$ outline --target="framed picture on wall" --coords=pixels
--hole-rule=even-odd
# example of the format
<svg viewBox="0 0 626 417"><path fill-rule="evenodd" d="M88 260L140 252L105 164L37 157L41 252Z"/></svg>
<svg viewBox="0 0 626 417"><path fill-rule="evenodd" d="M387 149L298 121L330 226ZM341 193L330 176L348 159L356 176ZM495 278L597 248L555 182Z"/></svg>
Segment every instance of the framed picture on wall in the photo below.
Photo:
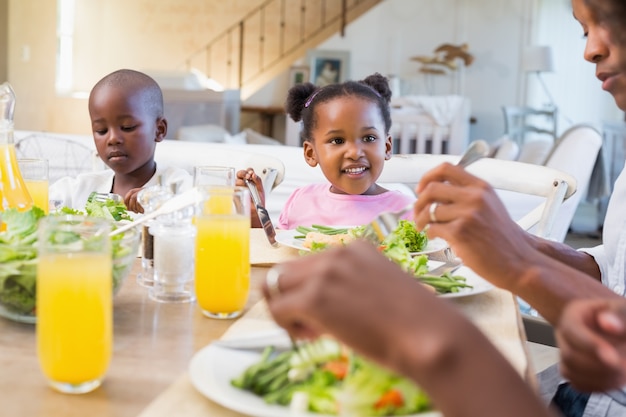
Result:
<svg viewBox="0 0 626 417"><path fill-rule="evenodd" d="M297 84L299 84L304 82L308 82L310 78L310 74L309 67L305 66L295 66L291 68L289 74L289 86L290 88Z"/></svg>
<svg viewBox="0 0 626 417"><path fill-rule="evenodd" d="M320 50L309 50L307 54L307 59L309 63L310 71L310 81L318 87L322 87L330 84L343 82L349 79L350 51Z"/></svg>

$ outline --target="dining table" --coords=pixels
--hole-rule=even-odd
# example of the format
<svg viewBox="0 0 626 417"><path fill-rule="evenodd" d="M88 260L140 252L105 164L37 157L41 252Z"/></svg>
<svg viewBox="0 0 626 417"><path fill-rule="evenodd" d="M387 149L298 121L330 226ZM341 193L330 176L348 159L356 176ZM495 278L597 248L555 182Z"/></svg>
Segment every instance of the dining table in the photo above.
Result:
<svg viewBox="0 0 626 417"><path fill-rule="evenodd" d="M114 298L114 339L111 363L101 386L90 393L77 395L59 393L48 386L38 364L35 325L15 322L0 317L0 416L125 417L164 417L172 415L186 417L231 417L244 415L218 404L196 390L189 376L188 367L195 354L213 341L223 338L236 338L259 330L276 326L271 319L261 293L261 284L271 265L301 256L298 250L284 245L276 248L269 245L261 229L251 229L250 253L251 273L250 295L243 314L239 319L222 320L205 317L195 303L162 303L153 301L149 296L147 288L136 283L136 276L141 270L141 260L137 259L130 274ZM515 297L507 291L495 288L479 294L449 299L475 323L509 361L516 371L531 384L535 382L525 343L526 339Z"/></svg>

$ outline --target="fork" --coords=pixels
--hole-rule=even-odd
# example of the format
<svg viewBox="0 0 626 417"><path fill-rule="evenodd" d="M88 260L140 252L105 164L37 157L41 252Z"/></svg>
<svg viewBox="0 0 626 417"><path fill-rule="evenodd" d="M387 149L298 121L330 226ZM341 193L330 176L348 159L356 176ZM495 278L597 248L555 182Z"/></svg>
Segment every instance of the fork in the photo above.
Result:
<svg viewBox="0 0 626 417"><path fill-rule="evenodd" d="M427 275L432 276L441 276L447 273L452 273L463 265L460 259L457 258L452 260L447 261L440 266L428 271Z"/></svg>
<svg viewBox="0 0 626 417"><path fill-rule="evenodd" d="M368 239L377 244L383 241L391 232L397 228L400 218L413 208L413 202L401 210L393 212L384 212L380 214L365 227L363 236ZM457 166L466 167L475 162L487 156L490 149L488 144L483 140L476 140L469 146L456 164Z"/></svg>
<svg viewBox="0 0 626 417"><path fill-rule="evenodd" d="M88 201L105 202L109 200L112 200L118 203L123 201L123 197L118 194L112 193L107 193L93 192L88 196Z"/></svg>

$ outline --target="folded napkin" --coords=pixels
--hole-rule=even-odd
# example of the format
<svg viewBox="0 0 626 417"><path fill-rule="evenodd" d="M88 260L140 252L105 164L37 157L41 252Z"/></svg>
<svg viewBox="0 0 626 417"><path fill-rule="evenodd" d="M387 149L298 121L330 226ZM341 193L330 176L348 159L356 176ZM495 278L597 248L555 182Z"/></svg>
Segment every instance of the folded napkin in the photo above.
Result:
<svg viewBox="0 0 626 417"><path fill-rule="evenodd" d="M278 263L297 258L299 255L297 249L292 248L280 245L276 247L271 246L268 241L263 229L259 228L252 228L250 231L250 264L256 266L269 266Z"/></svg>

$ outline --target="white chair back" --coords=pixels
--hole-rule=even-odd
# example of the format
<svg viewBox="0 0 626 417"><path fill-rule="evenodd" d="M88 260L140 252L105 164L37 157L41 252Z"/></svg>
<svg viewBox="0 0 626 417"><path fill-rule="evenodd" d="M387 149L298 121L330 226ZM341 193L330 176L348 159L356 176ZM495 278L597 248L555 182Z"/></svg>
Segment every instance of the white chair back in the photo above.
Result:
<svg viewBox="0 0 626 417"><path fill-rule="evenodd" d="M469 166L467 170L473 174L489 182L495 189L541 197L534 208L527 211L517 222L523 229L528 230L535 228L532 232L543 237L549 237L560 207L565 199L569 198L576 191L577 183L573 176L562 171L543 166L513 161L485 158ZM380 182L396 182L413 184L419 181L424 173L445 161L455 163L460 156L446 155L414 154L412 155L394 155L387 163L380 178Z"/></svg>
<svg viewBox="0 0 626 417"><path fill-rule="evenodd" d="M550 236L553 240L563 241L573 220L576 210L580 202L586 195L594 167L598 160L598 156L602 145L602 137L599 131L588 125L575 125L564 132L558 139L547 158L545 166L565 172L577 179L577 192L563 204L558 213L558 217L555 221Z"/></svg>

